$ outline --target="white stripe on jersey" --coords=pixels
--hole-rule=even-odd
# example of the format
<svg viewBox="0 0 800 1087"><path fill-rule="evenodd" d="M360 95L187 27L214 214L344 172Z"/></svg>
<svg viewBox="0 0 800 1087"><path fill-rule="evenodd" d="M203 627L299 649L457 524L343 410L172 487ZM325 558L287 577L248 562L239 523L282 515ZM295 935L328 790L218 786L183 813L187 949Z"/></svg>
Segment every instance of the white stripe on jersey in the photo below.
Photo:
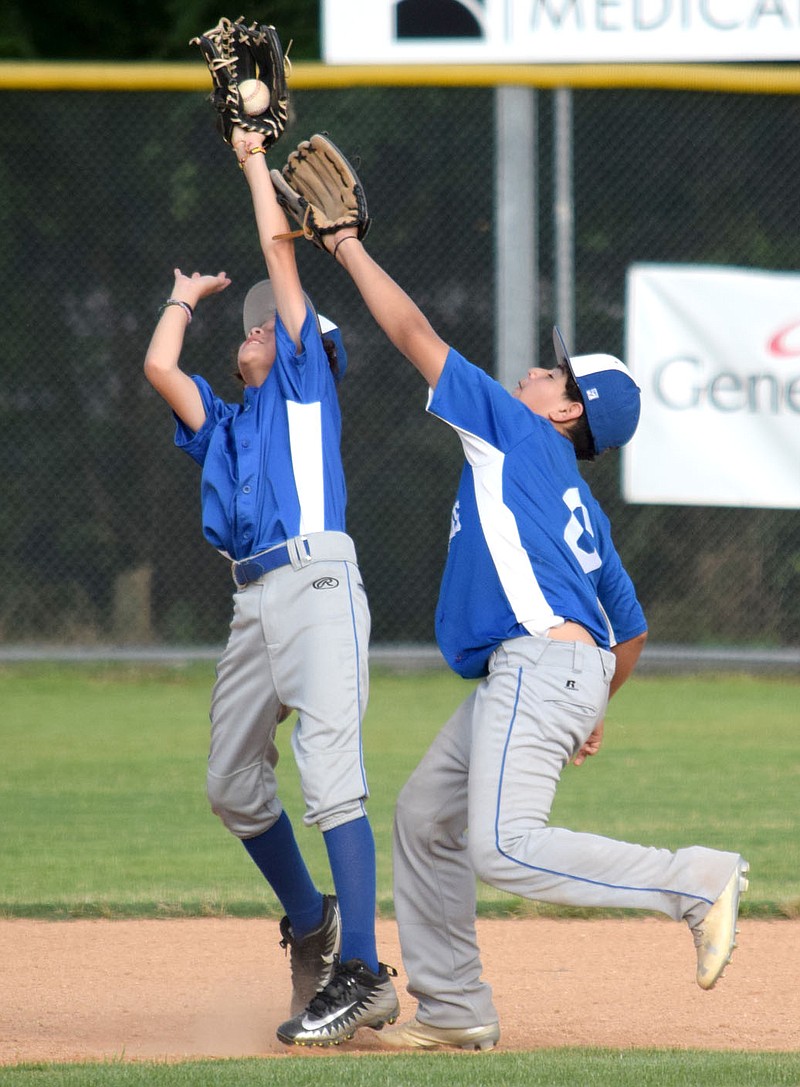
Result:
<svg viewBox="0 0 800 1087"><path fill-rule="evenodd" d="M617 641L612 624L606 611L598 596L597 601L598 608L604 620L608 633L610 647L613 648L617 643Z"/></svg>
<svg viewBox="0 0 800 1087"><path fill-rule="evenodd" d="M516 520L512 511L502 500L502 480L505 455L483 439L457 428L466 458L472 469L477 508L482 531L503 589L516 620L532 634L543 634L549 629L562 623L564 618L554 614L539 585L527 553L522 544Z"/></svg>
<svg viewBox="0 0 800 1087"><path fill-rule="evenodd" d="M323 472L321 402L303 403L287 400L287 407L292 468L300 507L299 534L325 531L324 477Z"/></svg>

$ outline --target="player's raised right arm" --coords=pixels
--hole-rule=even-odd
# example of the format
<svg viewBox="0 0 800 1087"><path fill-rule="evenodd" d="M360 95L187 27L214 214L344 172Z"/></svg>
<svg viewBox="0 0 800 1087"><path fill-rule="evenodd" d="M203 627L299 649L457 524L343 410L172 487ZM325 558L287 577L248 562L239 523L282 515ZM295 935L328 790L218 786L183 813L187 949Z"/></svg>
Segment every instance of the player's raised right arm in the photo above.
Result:
<svg viewBox="0 0 800 1087"><path fill-rule="evenodd" d="M258 133L247 132L235 126L232 137L233 146L250 190L259 238L273 290L277 309L284 327L293 340L297 349L301 350L301 333L306 314L306 304L296 263L295 248L284 211L278 204L264 153L256 153L259 148L263 149L264 137Z"/></svg>
<svg viewBox="0 0 800 1087"><path fill-rule="evenodd" d="M179 269L175 269L175 282L168 303L163 306L145 358L144 371L149 382L166 401L181 420L194 431L199 430L205 421L206 415L200 394L193 380L180 369L179 365L186 329L191 320L194 308L201 299L225 289L231 283L223 271L214 276L204 276L198 273L186 277Z"/></svg>

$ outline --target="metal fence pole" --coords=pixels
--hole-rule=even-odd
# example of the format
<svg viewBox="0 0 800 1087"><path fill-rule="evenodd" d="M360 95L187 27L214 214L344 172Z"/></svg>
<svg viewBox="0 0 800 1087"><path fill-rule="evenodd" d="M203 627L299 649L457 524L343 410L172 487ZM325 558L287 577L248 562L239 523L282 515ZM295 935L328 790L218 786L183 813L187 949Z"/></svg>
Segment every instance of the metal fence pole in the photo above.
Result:
<svg viewBox="0 0 800 1087"><path fill-rule="evenodd" d="M524 370L537 364L537 334L539 311L537 292L537 217L538 207L536 137L536 91L528 87L500 86L495 89L495 119L496 141L495 159L496 245L495 304L497 335L495 361L496 377L506 388L510 388Z"/></svg>
<svg viewBox="0 0 800 1087"><path fill-rule="evenodd" d="M568 88L558 88L554 95L554 200L553 205L555 266L554 270L556 322L563 334L570 351L577 350L575 340L575 314L574 291L575 278L574 257L574 219L572 121L572 91Z"/></svg>

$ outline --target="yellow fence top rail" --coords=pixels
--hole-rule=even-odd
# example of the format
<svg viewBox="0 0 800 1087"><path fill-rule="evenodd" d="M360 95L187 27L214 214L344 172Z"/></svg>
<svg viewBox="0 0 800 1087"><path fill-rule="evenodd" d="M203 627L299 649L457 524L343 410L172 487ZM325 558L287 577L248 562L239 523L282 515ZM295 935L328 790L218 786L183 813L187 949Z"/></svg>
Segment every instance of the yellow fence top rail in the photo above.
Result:
<svg viewBox="0 0 800 1087"><path fill-rule="evenodd" d="M656 89L761 94L800 94L800 66L686 64L682 65L637 64L583 65L433 65L331 66L320 63L295 63L290 71L290 89L337 89L360 86L476 86L521 85L544 89L561 87L610 89L615 88ZM52 62L0 61L0 90L77 91L210 91L210 81L207 70L199 57L197 63L99 62Z"/></svg>

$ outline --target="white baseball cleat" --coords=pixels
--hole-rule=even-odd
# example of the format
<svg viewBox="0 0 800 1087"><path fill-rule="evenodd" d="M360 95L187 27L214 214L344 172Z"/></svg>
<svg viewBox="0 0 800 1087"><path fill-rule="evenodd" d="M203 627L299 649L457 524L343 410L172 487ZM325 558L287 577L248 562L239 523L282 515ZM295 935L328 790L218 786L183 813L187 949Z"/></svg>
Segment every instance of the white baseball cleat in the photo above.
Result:
<svg viewBox="0 0 800 1087"><path fill-rule="evenodd" d="M441 1028L422 1023L415 1018L404 1024L383 1031L379 1037L380 1042L394 1048L432 1049L439 1048L453 1048L465 1050L488 1050L493 1048L499 1040L500 1032L498 1023L465 1028Z"/></svg>
<svg viewBox="0 0 800 1087"><path fill-rule="evenodd" d="M737 923L740 895L749 888L746 874L749 870L749 864L741 857L727 884L704 918L691 929L697 953L697 983L703 990L710 990L718 981L736 946Z"/></svg>

